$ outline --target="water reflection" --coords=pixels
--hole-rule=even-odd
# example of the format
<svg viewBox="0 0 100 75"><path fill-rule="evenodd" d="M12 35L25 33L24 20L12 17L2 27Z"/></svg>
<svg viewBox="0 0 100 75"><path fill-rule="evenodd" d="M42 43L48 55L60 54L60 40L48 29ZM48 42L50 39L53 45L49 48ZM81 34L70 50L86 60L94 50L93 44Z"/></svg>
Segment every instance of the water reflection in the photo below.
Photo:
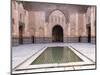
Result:
<svg viewBox="0 0 100 75"><path fill-rule="evenodd" d="M31 63L34 64L43 64L56 63L61 63L74 62L82 61L83 60L79 58L70 48L66 47L48 47L36 60Z"/></svg>
<svg viewBox="0 0 100 75"><path fill-rule="evenodd" d="M53 47L52 49L51 47L53 61L56 63L60 63L62 60L63 56L64 52L63 54L64 50L64 48L62 47Z"/></svg>

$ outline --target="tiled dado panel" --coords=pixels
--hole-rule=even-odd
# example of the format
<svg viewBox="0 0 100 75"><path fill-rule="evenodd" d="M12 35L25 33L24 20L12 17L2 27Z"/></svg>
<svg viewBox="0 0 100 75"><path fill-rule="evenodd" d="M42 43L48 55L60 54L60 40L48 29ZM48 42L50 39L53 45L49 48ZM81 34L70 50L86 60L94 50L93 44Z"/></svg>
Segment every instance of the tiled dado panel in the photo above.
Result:
<svg viewBox="0 0 100 75"><path fill-rule="evenodd" d="M19 39L17 38L12 38L11 43L12 46L16 46L19 45Z"/></svg>
<svg viewBox="0 0 100 75"><path fill-rule="evenodd" d="M36 36L33 40L31 37L24 37L23 40L23 44L32 44L33 42L32 41L34 40L34 43L52 43L52 38L50 37L37 37L36 39ZM78 43L79 41L79 37L64 37L63 40L63 42L68 43ZM19 44L19 38L12 38L12 46L20 45ZM81 37L80 40L80 42L84 43L88 43L88 37ZM95 37L91 37L91 43L95 44L96 40L95 41Z"/></svg>
<svg viewBox="0 0 100 75"><path fill-rule="evenodd" d="M52 42L52 38L48 37L38 37L34 39L35 41L35 43L51 43Z"/></svg>
<svg viewBox="0 0 100 75"><path fill-rule="evenodd" d="M23 44L31 44L32 42L32 38L30 37L25 37L21 40L23 40ZM12 46L16 46L20 45L19 42L19 38L12 38L11 42L12 44Z"/></svg>
<svg viewBox="0 0 100 75"><path fill-rule="evenodd" d="M33 39L30 37L24 37L23 39L23 43L26 44L31 44Z"/></svg>
<svg viewBox="0 0 100 75"><path fill-rule="evenodd" d="M91 43L95 44L96 42L96 38L94 37L91 38Z"/></svg>

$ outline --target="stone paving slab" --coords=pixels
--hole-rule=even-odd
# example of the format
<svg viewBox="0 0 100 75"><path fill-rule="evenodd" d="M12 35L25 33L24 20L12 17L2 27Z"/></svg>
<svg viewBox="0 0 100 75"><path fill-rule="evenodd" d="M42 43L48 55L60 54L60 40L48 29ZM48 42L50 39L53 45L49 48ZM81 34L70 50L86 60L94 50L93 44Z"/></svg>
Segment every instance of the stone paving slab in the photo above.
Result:
<svg viewBox="0 0 100 75"><path fill-rule="evenodd" d="M36 53L36 52L40 50L45 46L39 46L41 45L37 46L39 45L27 44L29 45L22 45L14 47L12 47L12 68L14 68L15 67L26 59Z"/></svg>
<svg viewBox="0 0 100 75"><path fill-rule="evenodd" d="M76 49L80 52L82 53L91 59L95 62L95 45L94 44L84 43L50 43L48 44L27 44L14 47L12 47L12 67L14 68L15 67L25 60L29 57L37 52L43 48L43 47L48 46L65 46L70 45Z"/></svg>
<svg viewBox="0 0 100 75"><path fill-rule="evenodd" d="M69 45L73 46L76 50L77 50L82 53L95 62L95 51L96 53L95 45L94 44L82 43L78 43L76 44L74 43Z"/></svg>

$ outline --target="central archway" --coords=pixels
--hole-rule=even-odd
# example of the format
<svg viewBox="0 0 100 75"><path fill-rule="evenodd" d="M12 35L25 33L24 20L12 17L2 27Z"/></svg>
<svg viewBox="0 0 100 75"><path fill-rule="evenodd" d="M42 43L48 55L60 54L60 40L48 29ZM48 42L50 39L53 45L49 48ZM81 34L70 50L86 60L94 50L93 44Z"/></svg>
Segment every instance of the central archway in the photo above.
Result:
<svg viewBox="0 0 100 75"><path fill-rule="evenodd" d="M63 28L59 25L57 25L53 27L52 32L52 42L63 42Z"/></svg>

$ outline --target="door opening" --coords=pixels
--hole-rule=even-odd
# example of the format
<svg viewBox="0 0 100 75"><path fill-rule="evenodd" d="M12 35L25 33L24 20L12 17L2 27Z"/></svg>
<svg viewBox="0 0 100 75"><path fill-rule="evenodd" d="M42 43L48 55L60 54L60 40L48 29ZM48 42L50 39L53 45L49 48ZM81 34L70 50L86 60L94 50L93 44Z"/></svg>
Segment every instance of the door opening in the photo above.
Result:
<svg viewBox="0 0 100 75"><path fill-rule="evenodd" d="M63 42L63 28L61 26L57 25L53 27L52 32L52 42Z"/></svg>

